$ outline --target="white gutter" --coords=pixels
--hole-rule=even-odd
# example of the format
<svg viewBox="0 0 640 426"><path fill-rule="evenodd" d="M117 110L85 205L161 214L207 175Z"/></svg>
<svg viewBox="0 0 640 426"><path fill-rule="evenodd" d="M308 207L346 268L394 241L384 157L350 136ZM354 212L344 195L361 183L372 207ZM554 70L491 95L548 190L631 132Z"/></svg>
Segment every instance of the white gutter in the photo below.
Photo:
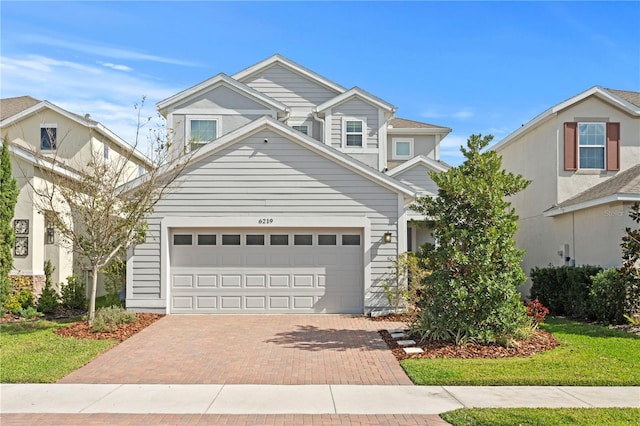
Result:
<svg viewBox="0 0 640 426"><path fill-rule="evenodd" d="M605 204L616 202L640 202L640 194L624 194L621 193L613 195L579 203L565 207L554 207L542 213L544 217L553 217L589 208Z"/></svg>
<svg viewBox="0 0 640 426"><path fill-rule="evenodd" d="M318 112L314 110L313 113L313 119L321 123L322 134L321 135L321 139L320 139L322 143L326 144L325 139L325 121L324 119L319 117Z"/></svg>

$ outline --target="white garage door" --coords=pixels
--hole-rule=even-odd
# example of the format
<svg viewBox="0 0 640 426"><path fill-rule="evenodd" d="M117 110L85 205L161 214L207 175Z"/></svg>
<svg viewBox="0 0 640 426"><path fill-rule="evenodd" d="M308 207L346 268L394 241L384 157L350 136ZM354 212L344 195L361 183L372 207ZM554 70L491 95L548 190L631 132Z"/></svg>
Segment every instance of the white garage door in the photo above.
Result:
<svg viewBox="0 0 640 426"><path fill-rule="evenodd" d="M170 236L171 291L171 313L363 313L363 240L361 230L303 229L289 230L239 229L234 230L224 229L173 229Z"/></svg>

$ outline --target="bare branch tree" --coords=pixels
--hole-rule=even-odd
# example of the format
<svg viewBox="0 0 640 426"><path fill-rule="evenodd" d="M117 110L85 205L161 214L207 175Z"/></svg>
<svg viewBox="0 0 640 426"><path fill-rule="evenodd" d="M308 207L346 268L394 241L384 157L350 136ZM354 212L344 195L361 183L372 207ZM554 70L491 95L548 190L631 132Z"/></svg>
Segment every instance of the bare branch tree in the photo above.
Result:
<svg viewBox="0 0 640 426"><path fill-rule="evenodd" d="M129 148L120 147L114 150L114 155L105 155L102 143L97 150L93 145L88 157L72 168L62 169L56 160L47 162L43 170L46 176L42 184L33 188L38 209L48 215L59 236L58 241L60 245L74 251L92 271L92 280L90 293L88 323L92 324L95 314L95 304L99 271L128 247L144 239L147 229L146 219L153 211L154 206L173 186L174 180L189 162L188 155L169 164L168 157L171 135L162 124L150 130L148 137L149 141L148 160L144 166L147 170L142 176L138 176L140 160L136 153L141 130L151 123L151 118L142 118L141 113L143 103L136 105L138 123L135 144ZM91 130L89 135L92 141L107 143L107 137ZM65 141L57 141L59 147Z"/></svg>

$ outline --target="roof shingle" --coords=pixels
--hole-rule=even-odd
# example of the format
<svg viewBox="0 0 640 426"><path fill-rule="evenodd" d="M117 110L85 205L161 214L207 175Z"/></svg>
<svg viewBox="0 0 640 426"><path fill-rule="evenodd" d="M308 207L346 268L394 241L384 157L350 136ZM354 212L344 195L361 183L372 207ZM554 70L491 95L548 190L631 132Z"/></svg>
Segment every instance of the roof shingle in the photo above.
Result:
<svg viewBox="0 0 640 426"><path fill-rule="evenodd" d="M0 99L0 121L13 116L37 104L41 101L29 96L21 96L10 98Z"/></svg>

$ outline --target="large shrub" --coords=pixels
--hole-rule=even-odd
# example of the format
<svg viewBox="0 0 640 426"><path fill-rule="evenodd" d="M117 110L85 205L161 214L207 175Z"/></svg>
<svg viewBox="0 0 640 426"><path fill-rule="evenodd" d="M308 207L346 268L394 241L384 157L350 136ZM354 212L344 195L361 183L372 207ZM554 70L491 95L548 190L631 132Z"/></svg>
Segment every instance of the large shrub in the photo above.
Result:
<svg viewBox="0 0 640 426"><path fill-rule="evenodd" d="M39 298L37 305L38 312L39 311L46 314L54 313L59 304L59 295L53 284L52 275L55 269L50 260L46 260L44 264L45 280L45 285Z"/></svg>
<svg viewBox="0 0 640 426"><path fill-rule="evenodd" d="M621 242L623 266L621 270L622 276L625 282L626 291L625 300L625 312L630 316L640 314L640 228L636 228L626 227L626 233ZM640 224L640 203L633 203L629 216L635 223Z"/></svg>
<svg viewBox="0 0 640 426"><path fill-rule="evenodd" d="M424 197L417 200L412 208L433 220L434 236L438 242L428 257L428 266L432 273L424 279L422 297L419 302L420 314L414 326L426 338L449 338L461 343L468 341L508 343L512 339L521 336L521 332L531 324L516 288L527 278L520 267L523 251L516 249L513 237L517 227L517 215L505 199L523 190L530 182L501 169L501 158L493 151L480 152L493 140L491 136L472 135L461 151L466 158L464 163L439 174L430 172L430 176L439 187L438 198Z"/></svg>
<svg viewBox="0 0 640 426"><path fill-rule="evenodd" d="M87 305L85 283L80 280L76 275L72 275L67 278L67 284L61 284L61 303L65 308L74 309L85 309Z"/></svg>
<svg viewBox="0 0 640 426"><path fill-rule="evenodd" d="M594 320L605 323L624 323L626 291L625 281L620 271L614 267L600 272L592 277L592 284L589 295L590 299L588 316Z"/></svg>
<svg viewBox="0 0 640 426"><path fill-rule="evenodd" d="M531 290L531 298L536 298L549 309L553 315L561 315L576 318L585 318L589 316L590 291L592 284L592 277L603 270L597 266L586 265L574 267L567 266L540 268L532 268L531 277L533 284Z"/></svg>
<svg viewBox="0 0 640 426"><path fill-rule="evenodd" d="M12 247L14 246L15 236L12 221L19 192L17 186L17 182L12 173L11 160L9 153L8 140L4 138L0 152L0 308L5 308L12 311L11 306L15 307L17 302L12 298L12 288L9 274L13 267Z"/></svg>

